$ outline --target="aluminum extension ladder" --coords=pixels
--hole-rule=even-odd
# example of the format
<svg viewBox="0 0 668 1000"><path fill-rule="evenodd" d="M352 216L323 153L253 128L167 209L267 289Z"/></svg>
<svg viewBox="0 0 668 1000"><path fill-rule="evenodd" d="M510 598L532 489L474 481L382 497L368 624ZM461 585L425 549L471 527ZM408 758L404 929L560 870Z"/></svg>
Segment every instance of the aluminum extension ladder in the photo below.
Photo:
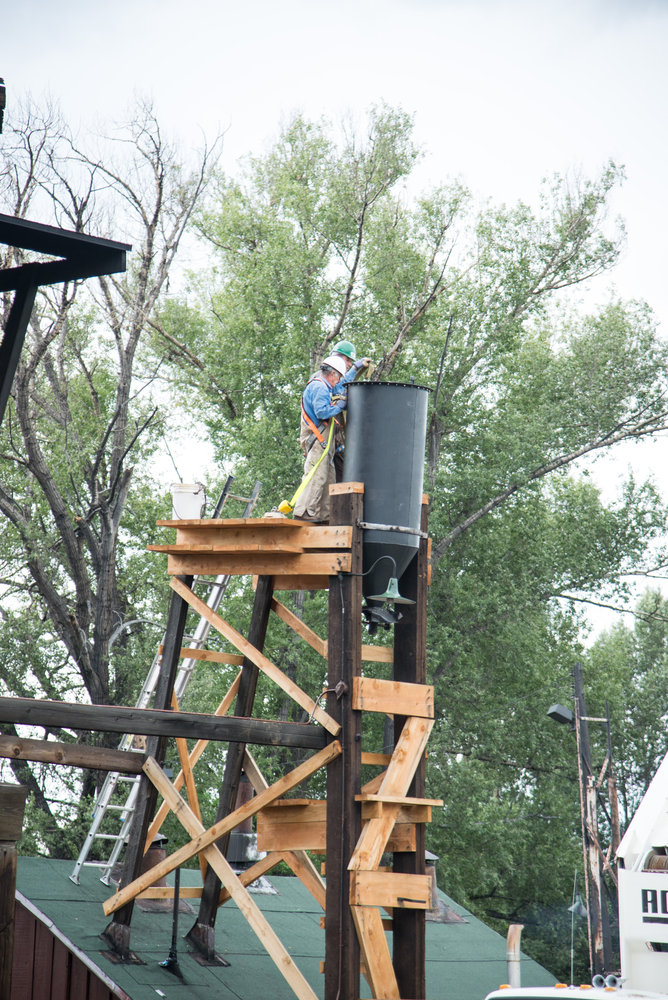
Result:
<svg viewBox="0 0 668 1000"><path fill-rule="evenodd" d="M91 825L70 878L77 885L80 881L79 877L82 867L96 867L100 869L100 880L109 886L112 871L127 840L136 805L140 784L141 775L124 775L117 772L109 772L96 798ZM234 477L229 475L213 514L213 518L219 517L228 499L246 503L242 517L249 517L254 509L262 484L257 481L249 497L239 496L230 492ZM136 704L136 708L147 708L154 694L160 672L160 653L157 651ZM178 667L174 689L177 699L180 703L198 661L193 658L184 658ZM215 611L219 607L230 580L229 575L219 575L211 586L207 601L208 607ZM211 626L205 617L201 617L190 639L188 648L198 649L203 647ZM88 857L95 841L108 841L111 848L107 861L89 861ZM117 833L101 833L100 828L105 817L110 812L118 813L119 829ZM128 792L123 804L112 803L113 794L122 782L128 786ZM126 734L120 739L119 750L131 750L135 736Z"/></svg>

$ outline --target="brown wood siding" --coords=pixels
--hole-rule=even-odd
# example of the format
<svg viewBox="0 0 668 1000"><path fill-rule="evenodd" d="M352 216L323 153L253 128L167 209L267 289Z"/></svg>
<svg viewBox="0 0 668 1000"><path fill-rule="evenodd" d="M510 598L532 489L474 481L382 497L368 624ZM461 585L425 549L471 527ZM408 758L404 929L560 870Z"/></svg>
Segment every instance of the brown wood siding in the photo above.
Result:
<svg viewBox="0 0 668 1000"><path fill-rule="evenodd" d="M15 936L11 1000L114 1000L123 995L122 991L115 993L101 980L75 955L70 952L65 944L53 935L48 927L39 920L17 900L15 918Z"/></svg>

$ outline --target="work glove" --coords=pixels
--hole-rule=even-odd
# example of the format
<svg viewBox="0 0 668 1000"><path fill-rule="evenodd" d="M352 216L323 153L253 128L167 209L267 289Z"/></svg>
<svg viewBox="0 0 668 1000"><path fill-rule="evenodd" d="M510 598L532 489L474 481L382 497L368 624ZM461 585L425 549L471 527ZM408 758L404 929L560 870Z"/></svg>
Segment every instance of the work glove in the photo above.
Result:
<svg viewBox="0 0 668 1000"><path fill-rule="evenodd" d="M353 366L356 371L360 371L365 368L369 367L372 363L370 358L361 358L355 361Z"/></svg>

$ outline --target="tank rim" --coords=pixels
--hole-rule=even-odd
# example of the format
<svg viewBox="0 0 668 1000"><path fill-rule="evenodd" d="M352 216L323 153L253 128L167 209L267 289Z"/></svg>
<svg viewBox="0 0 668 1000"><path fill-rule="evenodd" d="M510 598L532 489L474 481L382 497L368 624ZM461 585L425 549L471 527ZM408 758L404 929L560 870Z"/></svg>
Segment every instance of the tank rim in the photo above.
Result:
<svg viewBox="0 0 668 1000"><path fill-rule="evenodd" d="M380 387L384 386L389 387L405 387L424 390L429 392L434 391L432 387L417 384L412 382L370 381L361 381L359 382L353 382L349 384L348 388L363 386L372 387Z"/></svg>

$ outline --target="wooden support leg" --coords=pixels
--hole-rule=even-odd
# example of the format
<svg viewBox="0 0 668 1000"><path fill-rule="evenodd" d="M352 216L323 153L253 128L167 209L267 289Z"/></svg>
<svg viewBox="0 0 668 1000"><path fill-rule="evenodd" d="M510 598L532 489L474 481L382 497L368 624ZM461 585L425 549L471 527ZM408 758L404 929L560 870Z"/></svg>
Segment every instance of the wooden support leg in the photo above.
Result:
<svg viewBox="0 0 668 1000"><path fill-rule="evenodd" d="M356 526L362 515L362 493L352 490L360 484L345 483L330 488L330 524L350 524L354 526L351 553L351 573L330 578L329 600L328 685L328 711L341 725L342 754L328 766L327 789L327 855L325 943L325 1000L358 1000L360 993L360 948L350 904L348 864L361 831L361 808L355 797L361 791L361 712L352 709L353 677L361 675L361 617L362 583L361 576L362 568L361 530Z"/></svg>
<svg viewBox="0 0 668 1000"><path fill-rule="evenodd" d="M422 684L426 684L426 616L428 559L426 538L422 540L418 553L401 578L401 594L417 602L413 605L402 605L403 619L395 625L394 654L394 680ZM426 955L425 940L425 910L397 908L393 912L393 962L401 997L424 998L426 993L425 970ZM425 875L425 825L418 823L416 827L416 853L398 852L393 854L393 867L395 872ZM408 795L421 798L425 797L425 761L422 757ZM395 715L395 744L406 720ZM427 507L423 505L422 530L427 532Z"/></svg>
<svg viewBox="0 0 668 1000"><path fill-rule="evenodd" d="M173 593L167 624L159 678L156 688L153 707L157 709L170 709L180 652L182 644L188 605L178 594ZM157 790L146 776L142 774L136 807L126 849L123 871L119 888L124 887L139 876L148 827L155 812L157 801ZM103 932L103 936L122 958L128 958L130 953L130 925L135 901L131 901L118 911ZM167 739L163 737L151 737L147 743L147 751L161 766L164 760ZM189 588L192 583L192 577L182 579Z"/></svg>
<svg viewBox="0 0 668 1000"><path fill-rule="evenodd" d="M17 863L17 854L16 843L21 836L27 789L23 785L4 784L0 785L0 1000L10 1000L13 963L15 899Z"/></svg>
<svg viewBox="0 0 668 1000"><path fill-rule="evenodd" d="M215 959L215 933L214 928L221 888L221 882L215 870L209 865L204 883L197 920L186 936L187 940L210 961ZM231 742L228 747L225 769L220 791L216 822L226 817L235 809L246 744ZM264 646L273 593L272 578L267 576L259 576L257 585L248 639L255 648L261 651ZM250 717L252 713L259 671L249 659L245 658L242 667L241 679L234 714L238 717ZM226 856L229 840L229 832L218 841L216 845L222 854Z"/></svg>

